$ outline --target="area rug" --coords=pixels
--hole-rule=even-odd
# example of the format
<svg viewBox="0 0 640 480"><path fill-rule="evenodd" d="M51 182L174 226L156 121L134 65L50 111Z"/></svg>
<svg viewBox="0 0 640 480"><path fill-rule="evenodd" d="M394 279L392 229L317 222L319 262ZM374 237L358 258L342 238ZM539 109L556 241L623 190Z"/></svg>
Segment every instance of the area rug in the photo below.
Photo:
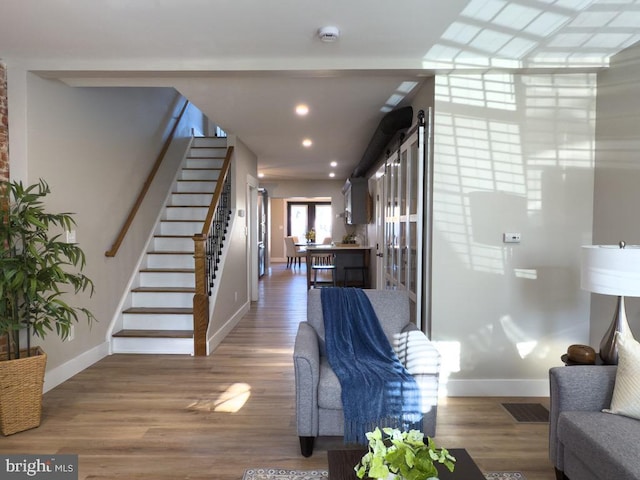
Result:
<svg viewBox="0 0 640 480"><path fill-rule="evenodd" d="M245 472L242 480L328 480L328 471L318 470L311 470L307 471L297 470L292 470L273 468L257 468L253 469L247 469Z"/></svg>
<svg viewBox="0 0 640 480"><path fill-rule="evenodd" d="M520 472L490 472L484 474L487 480L526 480L526 477Z"/></svg>
<svg viewBox="0 0 640 480"><path fill-rule="evenodd" d="M317 470L306 471L298 470L292 470L273 468L256 468L246 470L242 480L330 480L327 471ZM526 480L526 477L520 472L490 472L485 474L486 480Z"/></svg>

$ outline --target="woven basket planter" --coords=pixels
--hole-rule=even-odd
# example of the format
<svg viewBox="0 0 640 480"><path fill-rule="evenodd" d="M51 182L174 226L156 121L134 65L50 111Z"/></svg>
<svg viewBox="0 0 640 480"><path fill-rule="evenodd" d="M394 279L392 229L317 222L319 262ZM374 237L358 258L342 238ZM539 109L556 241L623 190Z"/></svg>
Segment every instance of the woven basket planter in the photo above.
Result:
<svg viewBox="0 0 640 480"><path fill-rule="evenodd" d="M31 356L27 358L25 350L20 353L22 358L15 360L7 360L7 354L0 356L0 430L4 436L9 435L40 426L44 377L47 357L40 347L31 348Z"/></svg>

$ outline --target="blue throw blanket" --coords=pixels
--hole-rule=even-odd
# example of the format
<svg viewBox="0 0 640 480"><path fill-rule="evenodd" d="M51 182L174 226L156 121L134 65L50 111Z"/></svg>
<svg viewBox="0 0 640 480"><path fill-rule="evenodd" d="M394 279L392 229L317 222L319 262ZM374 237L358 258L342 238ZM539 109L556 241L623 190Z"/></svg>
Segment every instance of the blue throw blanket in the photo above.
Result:
<svg viewBox="0 0 640 480"><path fill-rule="evenodd" d="M349 288L324 288L321 293L327 358L341 385L345 424L344 442L367 444L365 433L379 427L388 426L405 430L412 428L421 429L417 424L422 418L419 386L402 365L385 335L369 299L361 289Z"/></svg>

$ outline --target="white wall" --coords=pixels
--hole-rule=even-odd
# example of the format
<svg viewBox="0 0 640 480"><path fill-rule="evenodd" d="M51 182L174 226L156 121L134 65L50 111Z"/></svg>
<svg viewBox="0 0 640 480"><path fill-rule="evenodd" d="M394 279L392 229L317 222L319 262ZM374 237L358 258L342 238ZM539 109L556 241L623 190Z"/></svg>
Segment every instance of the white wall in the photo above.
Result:
<svg viewBox="0 0 640 480"><path fill-rule="evenodd" d="M446 387L450 395L545 395L548 391L548 367L561 364L560 357L572 343L589 342L589 295L579 289L579 246L591 242L592 225L594 142L596 77L592 74L540 75L502 75L456 75L437 77L435 91L435 140L433 314L433 339L437 341L450 375ZM522 233L520 245L502 244L502 232Z"/></svg>
<svg viewBox="0 0 640 480"><path fill-rule="evenodd" d="M630 245L640 243L640 224L638 213L640 202L640 45L620 53L611 60L611 67L598 75L596 153L593 244L617 244L622 239ZM596 350L612 318L616 303L616 297L593 294L591 308L591 330L590 343ZM640 338L640 299L626 298L626 311L631 328L636 338Z"/></svg>
<svg viewBox="0 0 640 480"><path fill-rule="evenodd" d="M28 157L11 152L11 171L22 173L22 179L29 183L43 177L50 185L52 193L46 204L53 210L74 212L77 223L77 241L87 256L86 274L95 281L96 292L92 298L78 297L72 299L72 303L88 307L98 320L90 330L84 321L77 325L74 340L63 345L53 334L43 344L48 356L47 374L64 364L72 375L74 367L67 364L78 358L89 364L108 352L108 335L109 327L168 190L189 139L191 128L202 129L202 116L196 109L189 112L190 123L182 125L162 167L116 257L105 257L158 154L184 100L175 90L166 88L74 88L27 73L26 86L13 84L20 90L26 91L25 114L25 124L12 123L11 129L21 133L16 138L19 152L28 152Z"/></svg>

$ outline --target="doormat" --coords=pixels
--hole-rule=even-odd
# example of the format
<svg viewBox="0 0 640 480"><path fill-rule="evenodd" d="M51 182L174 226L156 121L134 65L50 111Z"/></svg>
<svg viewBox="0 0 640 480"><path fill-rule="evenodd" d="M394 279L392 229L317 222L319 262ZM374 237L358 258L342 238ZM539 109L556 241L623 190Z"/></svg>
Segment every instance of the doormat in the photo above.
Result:
<svg viewBox="0 0 640 480"><path fill-rule="evenodd" d="M242 480L328 480L328 472L320 470L303 471L299 470L292 470L272 468L259 468L255 469L246 469ZM486 480L526 480L526 477L520 472L489 472L485 474Z"/></svg>
<svg viewBox="0 0 640 480"><path fill-rule="evenodd" d="M549 411L542 405L538 403L502 403L502 405L507 411L517 422L526 423L549 423Z"/></svg>

